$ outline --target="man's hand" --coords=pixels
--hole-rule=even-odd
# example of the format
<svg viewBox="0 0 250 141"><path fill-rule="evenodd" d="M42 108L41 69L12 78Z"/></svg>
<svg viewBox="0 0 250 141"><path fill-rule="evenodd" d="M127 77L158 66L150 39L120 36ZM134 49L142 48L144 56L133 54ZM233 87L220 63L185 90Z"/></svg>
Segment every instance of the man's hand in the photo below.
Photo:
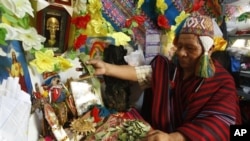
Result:
<svg viewBox="0 0 250 141"><path fill-rule="evenodd" d="M89 64L93 66L95 70L95 75L105 75L106 71L105 62L101 61L103 60L94 59L92 60L90 60L85 63L88 64Z"/></svg>

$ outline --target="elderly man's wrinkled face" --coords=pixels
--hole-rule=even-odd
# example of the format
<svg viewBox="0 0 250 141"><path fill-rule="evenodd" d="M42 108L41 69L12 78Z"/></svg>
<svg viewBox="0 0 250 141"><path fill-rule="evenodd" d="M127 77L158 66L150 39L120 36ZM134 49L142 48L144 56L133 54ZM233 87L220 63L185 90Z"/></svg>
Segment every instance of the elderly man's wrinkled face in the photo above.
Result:
<svg viewBox="0 0 250 141"><path fill-rule="evenodd" d="M202 46L201 46L197 36L193 34L180 34L178 39L176 43L175 44L177 48L176 53L177 54L180 66L185 70L195 70L196 65L199 59L203 52Z"/></svg>

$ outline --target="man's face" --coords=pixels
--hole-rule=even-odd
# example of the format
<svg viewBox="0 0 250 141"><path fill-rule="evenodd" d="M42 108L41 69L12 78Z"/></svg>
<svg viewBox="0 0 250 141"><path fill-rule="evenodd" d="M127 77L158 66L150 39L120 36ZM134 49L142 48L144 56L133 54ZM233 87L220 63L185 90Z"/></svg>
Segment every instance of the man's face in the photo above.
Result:
<svg viewBox="0 0 250 141"><path fill-rule="evenodd" d="M185 70L190 70L194 71L197 63L200 57L203 52L202 46L200 44L197 36L193 34L181 34L180 33L179 38L175 45L176 45L177 49L176 52L180 66Z"/></svg>

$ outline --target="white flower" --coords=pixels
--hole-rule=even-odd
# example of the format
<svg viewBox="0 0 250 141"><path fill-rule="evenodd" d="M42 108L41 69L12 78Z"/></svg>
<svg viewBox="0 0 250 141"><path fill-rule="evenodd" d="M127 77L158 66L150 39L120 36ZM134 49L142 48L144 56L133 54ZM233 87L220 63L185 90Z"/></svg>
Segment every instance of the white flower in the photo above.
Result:
<svg viewBox="0 0 250 141"><path fill-rule="evenodd" d="M34 27L30 27L32 28L26 29L18 28L19 35L17 40L23 41L22 42L23 48L26 52L27 51L33 48L37 50L40 50L41 49L43 45L41 43L45 42L46 38L38 34L36 29Z"/></svg>
<svg viewBox="0 0 250 141"><path fill-rule="evenodd" d="M0 0L0 2L3 6L9 10L19 18L23 18L27 12L30 16L34 17L33 10L33 9L29 0Z"/></svg>
<svg viewBox="0 0 250 141"><path fill-rule="evenodd" d="M87 0L76 0L75 4L74 5L74 12L78 14L80 14L80 12L81 12L85 13L87 9L87 4L86 6Z"/></svg>
<svg viewBox="0 0 250 141"><path fill-rule="evenodd" d="M16 30L17 29L5 23L0 23L0 28L5 28L7 30L7 34L6 35L5 40L12 40L16 39L18 35Z"/></svg>

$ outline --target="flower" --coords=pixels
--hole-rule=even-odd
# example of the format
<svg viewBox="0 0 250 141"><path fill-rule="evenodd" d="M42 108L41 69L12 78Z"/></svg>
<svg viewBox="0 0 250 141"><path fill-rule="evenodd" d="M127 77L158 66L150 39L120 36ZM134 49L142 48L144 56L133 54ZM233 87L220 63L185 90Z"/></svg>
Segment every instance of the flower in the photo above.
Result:
<svg viewBox="0 0 250 141"><path fill-rule="evenodd" d="M80 48L84 43L85 45L85 43L87 39L87 35L80 34L77 38L74 43L74 49L76 50Z"/></svg>
<svg viewBox="0 0 250 141"><path fill-rule="evenodd" d="M144 0L139 0L137 3L137 9L140 9L142 5L144 2Z"/></svg>
<svg viewBox="0 0 250 141"><path fill-rule="evenodd" d="M100 0L88 0L88 11L92 14L99 13L100 12L102 8L102 4Z"/></svg>
<svg viewBox="0 0 250 141"><path fill-rule="evenodd" d="M2 40L17 40L22 41L22 44L25 51L29 51L30 49L34 48L38 50L42 48L43 45L41 43L45 42L45 38L42 36L37 34L37 30L35 28L31 27L30 27L28 14L33 17L34 17L33 12L30 1L26 0L0 0L0 7L1 13L5 13L1 15L2 21L2 23L0 23L0 28L4 28L7 32L1 32Z"/></svg>
<svg viewBox="0 0 250 141"><path fill-rule="evenodd" d="M46 38L38 34L36 29L30 26L30 16L34 17L33 13L33 9L29 0L0 0L0 15L1 20L0 27L0 45L7 45L6 40L17 40L22 42L22 46L25 51L30 51L30 53L34 53L35 58L29 63L36 68L39 73L47 71L51 71L58 70L56 71L64 70L70 67L70 62L65 59L61 56L55 57L53 50L47 50L43 48L43 43L45 42ZM6 54L3 50L3 48L0 48L0 56L6 56Z"/></svg>
<svg viewBox="0 0 250 141"><path fill-rule="evenodd" d="M35 59L31 61L30 60L30 65L34 67L35 67L38 72L38 73L42 74L44 72L51 72L58 71L62 70L63 71L68 69L72 67L72 65L70 61L66 59L62 56L54 56L54 54L53 50L49 49L47 49L44 51L40 50L35 52Z"/></svg>
<svg viewBox="0 0 250 141"><path fill-rule="evenodd" d="M5 23L0 23L0 28L4 28L7 32L6 34L5 32L5 40L13 40L17 38L18 34L16 30L17 29Z"/></svg>
<svg viewBox="0 0 250 141"><path fill-rule="evenodd" d="M157 18L157 25L161 28L165 30L169 30L170 29L170 25L168 20L165 16L165 10L167 10L168 6L165 2L164 0L157 0L156 3L156 9L157 11L155 12L159 13L158 17Z"/></svg>
<svg viewBox="0 0 250 141"><path fill-rule="evenodd" d="M87 14L83 16L79 16L77 17L72 19L71 22L71 23L76 25L77 28L81 28L86 29L87 25L91 19L90 15L88 14Z"/></svg>
<svg viewBox="0 0 250 141"><path fill-rule="evenodd" d="M91 20L91 16L88 14L87 14L83 16L79 16L77 17L72 19L71 22L73 24L76 26L77 30L75 34L74 49L76 50L80 48L81 46L85 44L87 39L87 35L83 35L82 33L82 29L86 29L88 24L90 21Z"/></svg>
<svg viewBox="0 0 250 141"><path fill-rule="evenodd" d="M82 13L86 13L87 7L86 2L87 4L87 0L77 0L75 3L73 10L76 14L80 15Z"/></svg>
<svg viewBox="0 0 250 141"><path fill-rule="evenodd" d="M159 15L157 19L157 22L158 26L166 30L169 30L171 26L170 25L168 19L163 15Z"/></svg>
<svg viewBox="0 0 250 141"><path fill-rule="evenodd" d="M25 51L28 51L33 48L37 50L41 49L43 45L41 43L45 42L46 38L38 34L36 29L33 27L27 28L29 29L24 29L20 27L13 27L9 25L4 23L0 23L0 28L4 29L8 32L1 32L5 34L5 40L17 40L22 41L22 44ZM1 34L2 36L4 35L2 34Z"/></svg>
<svg viewBox="0 0 250 141"><path fill-rule="evenodd" d="M144 23L146 19L145 20L145 16L140 15L136 15L131 18L135 21L137 21L135 22L139 25L138 26L144 25L142 24Z"/></svg>
<svg viewBox="0 0 250 141"><path fill-rule="evenodd" d="M9 10L19 18L23 18L26 14L27 12L30 16L34 17L33 13L33 9L29 0L0 0L0 2L3 6Z"/></svg>
<svg viewBox="0 0 250 141"><path fill-rule="evenodd" d="M57 56L58 64L60 65L58 65L61 70L64 71L72 67L72 65L70 61L66 59L62 56Z"/></svg>
<svg viewBox="0 0 250 141"><path fill-rule="evenodd" d="M93 35L93 34L97 35L106 36L106 34L110 31L111 31L113 30L108 28L112 26L110 25L109 25L105 22L103 22L97 19L94 19L90 21L90 25L93 30L92 29L92 33L89 33L89 35Z"/></svg>
<svg viewBox="0 0 250 141"><path fill-rule="evenodd" d="M159 14L164 14L165 10L169 7L168 6L165 2L164 0L157 0L156 3L157 10L161 13Z"/></svg>
<svg viewBox="0 0 250 141"><path fill-rule="evenodd" d="M85 0L80 0L79 4L80 3L85 4L87 7L85 11L77 12L75 16L71 22L76 26L74 36L74 49L76 50L80 48L85 44L88 37L90 36L94 37L103 36L107 36L107 34L113 32L114 30L111 24L105 20L106 19L102 17L102 2L99 0L88 0L88 1L87 5ZM77 8L77 4L73 7Z"/></svg>
<svg viewBox="0 0 250 141"><path fill-rule="evenodd" d="M122 32L115 32L111 34L108 35L111 37L115 39L115 45L118 46L123 45L127 45L130 40L131 42L131 38L129 36Z"/></svg>
<svg viewBox="0 0 250 141"><path fill-rule="evenodd" d="M40 43L43 42L45 42L46 38L38 34L36 29L33 27L28 28L30 29L17 28L17 32L19 32L19 36L17 37L17 41L18 40L22 41L23 48L26 52L27 51L33 48L37 50L39 50L44 46Z"/></svg>
<svg viewBox="0 0 250 141"><path fill-rule="evenodd" d="M125 25L125 27L130 28L137 27L137 26L141 26L145 21L145 17L140 15L136 15L130 18L131 19L126 20ZM134 26L132 24L134 20L136 22L136 26Z"/></svg>
<svg viewBox="0 0 250 141"><path fill-rule="evenodd" d="M54 59L54 54L53 50L45 50L44 52L42 51L36 51L35 54L35 59L30 62L30 65L35 67L38 72L41 73L46 72L50 72L54 71L54 67L56 63L57 65L57 61L58 60Z"/></svg>
<svg viewBox="0 0 250 141"><path fill-rule="evenodd" d="M170 29L167 34L168 38L168 42L171 43L172 43L175 37L176 31L179 26L190 14L185 12L186 11L182 11L176 18L175 16L175 25L172 25Z"/></svg>
<svg viewBox="0 0 250 141"><path fill-rule="evenodd" d="M197 11L203 6L205 2L202 0L195 0L194 3L193 8L192 6L192 11Z"/></svg>
<svg viewBox="0 0 250 141"><path fill-rule="evenodd" d="M190 14L185 12L186 11L182 11L175 19L176 25L177 26L185 20Z"/></svg>

